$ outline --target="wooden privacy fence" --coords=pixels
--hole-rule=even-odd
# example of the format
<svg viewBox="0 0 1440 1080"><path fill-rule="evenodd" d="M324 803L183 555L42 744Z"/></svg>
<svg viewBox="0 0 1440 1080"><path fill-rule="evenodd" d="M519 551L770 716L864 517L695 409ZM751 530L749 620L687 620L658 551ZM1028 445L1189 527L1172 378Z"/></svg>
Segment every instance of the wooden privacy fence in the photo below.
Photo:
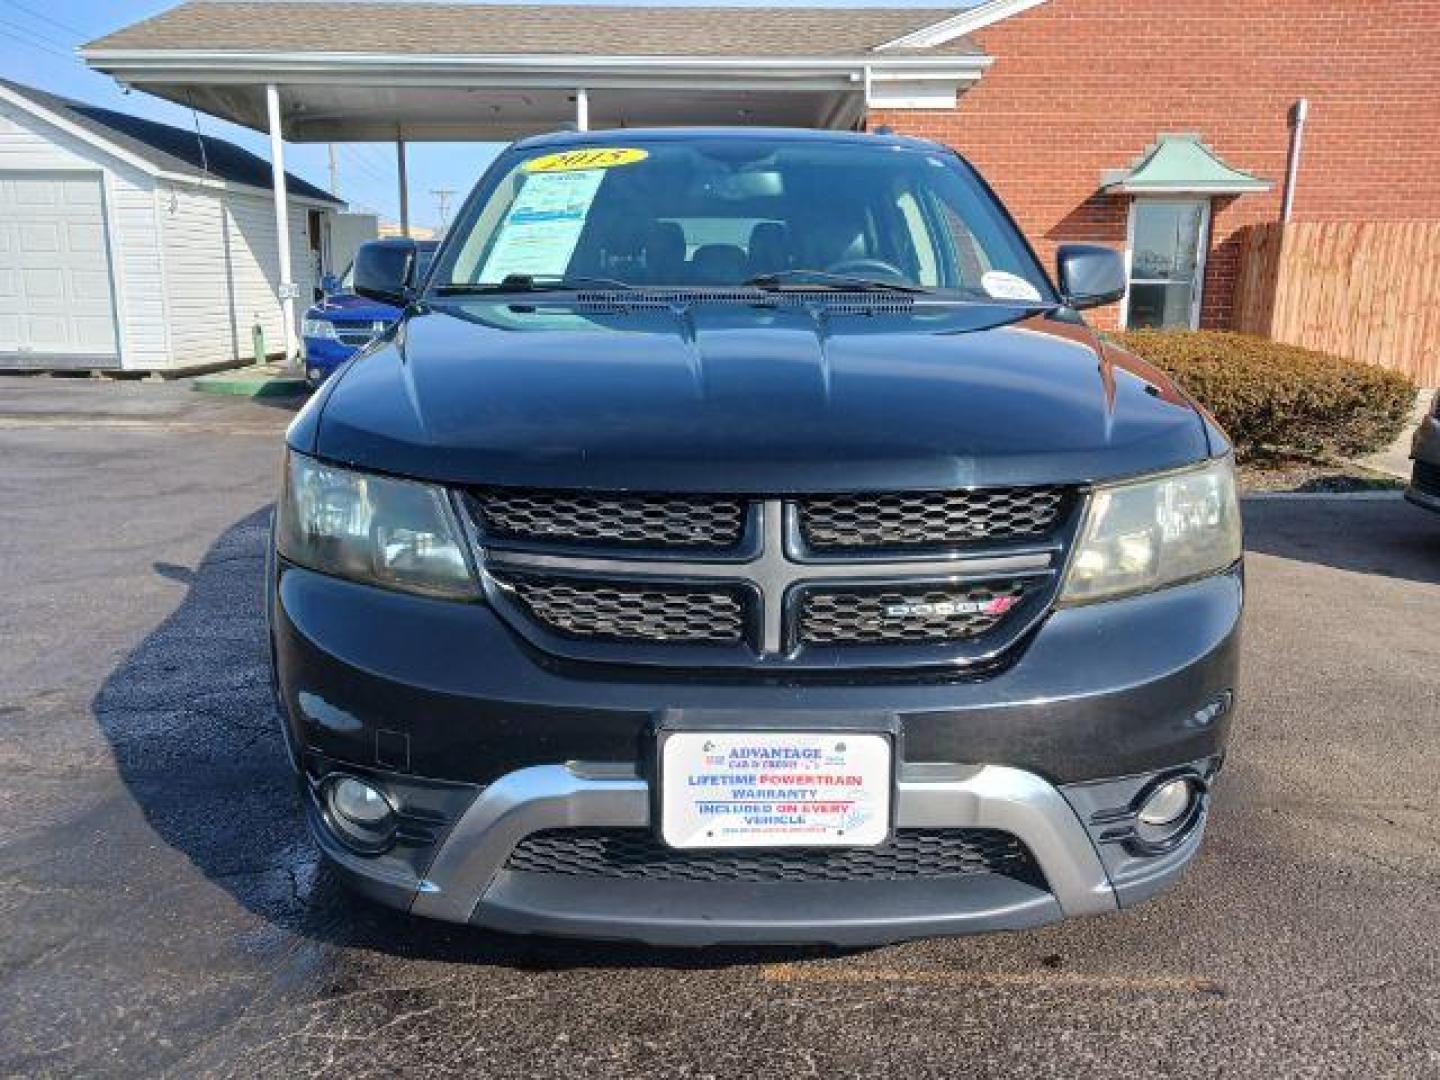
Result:
<svg viewBox="0 0 1440 1080"><path fill-rule="evenodd" d="M1440 386L1440 222L1295 222L1250 226L1242 237L1233 326L1238 330L1402 371L1422 386Z"/></svg>

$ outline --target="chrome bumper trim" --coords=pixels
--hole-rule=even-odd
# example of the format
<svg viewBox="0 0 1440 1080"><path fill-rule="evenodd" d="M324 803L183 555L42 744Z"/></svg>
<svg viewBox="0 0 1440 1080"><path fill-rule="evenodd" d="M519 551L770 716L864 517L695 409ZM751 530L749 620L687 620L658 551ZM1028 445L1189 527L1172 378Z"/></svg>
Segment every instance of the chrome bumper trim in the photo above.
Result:
<svg viewBox="0 0 1440 1080"><path fill-rule="evenodd" d="M536 766L510 773L486 788L456 823L442 843L411 905L414 914L459 923L467 923L517 843L532 832L561 827L648 827L651 822L651 795L647 782L635 774L617 775L614 766L573 765ZM1065 917L1117 910L1116 896L1090 836L1060 791L1033 773L1003 766L903 765L898 782L896 824L900 827L988 828L1010 832L1027 845L1038 863Z"/></svg>

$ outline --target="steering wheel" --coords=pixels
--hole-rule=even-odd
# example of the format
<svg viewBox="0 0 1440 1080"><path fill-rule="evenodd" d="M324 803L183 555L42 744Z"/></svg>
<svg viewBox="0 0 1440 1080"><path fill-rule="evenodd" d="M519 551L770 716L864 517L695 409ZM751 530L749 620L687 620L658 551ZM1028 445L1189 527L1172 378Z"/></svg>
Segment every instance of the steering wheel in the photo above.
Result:
<svg viewBox="0 0 1440 1080"><path fill-rule="evenodd" d="M901 282L908 281L908 276L904 271L893 264L877 258L855 258L842 261L826 267L826 272L837 275L889 279Z"/></svg>

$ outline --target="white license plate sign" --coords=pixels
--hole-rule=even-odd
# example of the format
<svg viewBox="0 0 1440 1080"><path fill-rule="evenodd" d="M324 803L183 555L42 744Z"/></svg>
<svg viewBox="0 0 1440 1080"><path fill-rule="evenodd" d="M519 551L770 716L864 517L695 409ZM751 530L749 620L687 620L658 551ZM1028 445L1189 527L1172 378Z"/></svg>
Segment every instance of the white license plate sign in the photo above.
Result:
<svg viewBox="0 0 1440 1080"><path fill-rule="evenodd" d="M888 837L892 786L891 740L885 735L851 733L679 732L665 737L661 752L661 833L666 843L675 848L713 848L811 846L877 846Z"/></svg>

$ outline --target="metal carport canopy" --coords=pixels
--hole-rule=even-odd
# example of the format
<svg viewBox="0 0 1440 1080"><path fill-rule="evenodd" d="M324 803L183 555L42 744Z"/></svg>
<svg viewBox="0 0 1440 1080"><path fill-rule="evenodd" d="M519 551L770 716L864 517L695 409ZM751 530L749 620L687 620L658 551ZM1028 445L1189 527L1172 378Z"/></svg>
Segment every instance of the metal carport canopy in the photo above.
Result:
<svg viewBox="0 0 1440 1080"><path fill-rule="evenodd" d="M408 227L403 147L406 141L502 141L557 128L733 124L849 128L860 125L867 107L953 108L958 94L979 79L991 61L965 34L1039 0L994 0L965 10L901 8L760 8L661 6L257 2L189 2L83 46L85 63L123 83L271 135L287 353L294 356L294 302L283 186L283 142L397 141L403 227Z"/></svg>
<svg viewBox="0 0 1440 1080"><path fill-rule="evenodd" d="M279 85L283 136L297 142L364 140L504 140L575 124L577 91L589 91L590 123L598 127L735 124L853 127L862 118L867 96L894 90L942 105L980 76L990 60L963 34L919 47L904 40L954 18L954 9L878 8L772 8L460 4L191 2L91 42L81 50L87 64L128 84L261 131L268 129L264 87Z"/></svg>

